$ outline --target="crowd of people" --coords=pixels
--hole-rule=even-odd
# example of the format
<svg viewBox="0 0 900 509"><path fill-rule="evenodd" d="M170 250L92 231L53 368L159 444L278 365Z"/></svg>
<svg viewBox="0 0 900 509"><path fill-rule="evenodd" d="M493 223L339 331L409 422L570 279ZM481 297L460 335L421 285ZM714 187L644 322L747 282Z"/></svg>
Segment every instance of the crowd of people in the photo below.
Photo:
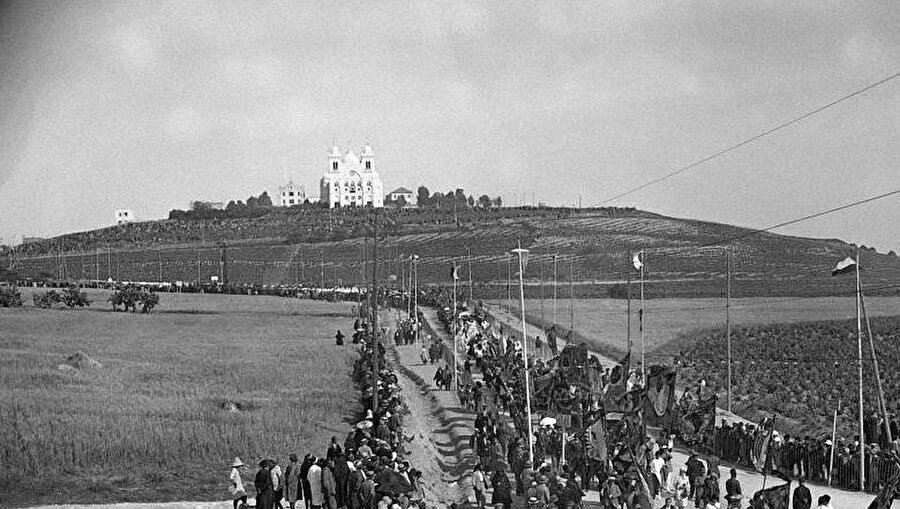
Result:
<svg viewBox="0 0 900 509"><path fill-rule="evenodd" d="M409 463L407 445L409 439L403 433L403 415L408 411L402 399L397 377L386 356L382 338L375 343L371 327L366 322L357 320L351 344L358 347L360 356L354 364L353 376L361 391L361 402L366 409L342 442L333 436L323 455L306 454L301 461L296 453L290 453L284 466L275 459L262 459L252 480L255 491L255 507L259 509L296 509L298 501L307 509L407 509L411 507L425 508L422 473ZM247 506L248 485L244 485L245 464L235 457L229 479L229 486L235 509ZM343 345L343 334L338 332L336 344ZM373 374L374 365L378 367L377 374Z"/></svg>

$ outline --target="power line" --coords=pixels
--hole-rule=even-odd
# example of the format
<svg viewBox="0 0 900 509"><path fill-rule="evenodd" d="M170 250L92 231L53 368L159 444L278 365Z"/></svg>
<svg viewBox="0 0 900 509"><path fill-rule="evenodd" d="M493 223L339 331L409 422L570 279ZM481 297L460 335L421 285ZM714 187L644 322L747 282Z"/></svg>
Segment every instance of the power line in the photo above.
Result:
<svg viewBox="0 0 900 509"><path fill-rule="evenodd" d="M689 164L676 169L666 174L623 192L596 204L595 208L617 200L695 168L735 150L804 120L832 107L886 83L900 76L900 71L886 77L825 104L792 119L705 157Z"/></svg>

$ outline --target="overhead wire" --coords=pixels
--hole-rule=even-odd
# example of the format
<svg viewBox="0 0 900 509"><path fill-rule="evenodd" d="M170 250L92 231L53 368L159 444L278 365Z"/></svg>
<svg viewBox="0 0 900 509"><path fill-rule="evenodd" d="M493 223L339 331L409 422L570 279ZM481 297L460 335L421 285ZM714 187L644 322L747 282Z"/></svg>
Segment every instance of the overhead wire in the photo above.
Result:
<svg viewBox="0 0 900 509"><path fill-rule="evenodd" d="M816 115L848 100L900 77L900 70L881 79L824 104L778 125L727 147L693 162L625 191L598 203L594 207L602 206L691 170L733 151L761 139Z"/></svg>

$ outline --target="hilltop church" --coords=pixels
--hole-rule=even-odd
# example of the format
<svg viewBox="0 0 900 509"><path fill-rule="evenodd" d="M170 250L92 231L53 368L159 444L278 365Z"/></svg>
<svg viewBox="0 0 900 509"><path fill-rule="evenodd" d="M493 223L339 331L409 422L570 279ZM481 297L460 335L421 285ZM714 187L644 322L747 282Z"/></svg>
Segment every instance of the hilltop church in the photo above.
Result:
<svg viewBox="0 0 900 509"><path fill-rule="evenodd" d="M359 158L349 147L343 155L337 146L333 146L327 157L328 166L320 182L320 202L328 204L329 208L355 206L364 206L383 207L384 198L382 188L382 181L374 165L374 154L371 146L367 144L363 147Z"/></svg>

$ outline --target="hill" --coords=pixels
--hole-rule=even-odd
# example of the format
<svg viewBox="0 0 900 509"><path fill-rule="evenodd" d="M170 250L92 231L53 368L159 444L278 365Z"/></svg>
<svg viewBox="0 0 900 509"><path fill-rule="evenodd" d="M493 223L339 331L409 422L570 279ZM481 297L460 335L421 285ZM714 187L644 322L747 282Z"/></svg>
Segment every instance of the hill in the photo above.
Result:
<svg viewBox="0 0 900 509"><path fill-rule="evenodd" d="M541 280L552 281L554 255L558 253L557 268L560 297L581 297L624 295L624 283L639 276L631 265L631 253L645 249L645 295L649 297L716 297L724 293L725 259L724 249L703 247L726 241L733 257L733 296L816 296L845 294L848 288L844 278L830 278L830 271L836 261L856 251L856 247L840 240L806 238L765 233L717 223L668 217L633 209L473 208L458 211L435 209L379 210L379 275L385 283L397 284L408 278L408 255L419 254L418 276L420 284L449 284L451 263L459 265L461 278L467 282L470 263L475 294L485 299L507 294L508 277L516 274L516 263L509 251L519 245L532 250L526 274L529 295L537 296ZM364 255L372 245L364 238L371 225L372 211L364 209L326 210L320 209L280 210L255 218L196 220L165 220L70 234L18 248L13 257L12 275L20 279L172 281L209 281L213 275L231 282L267 285L359 285L366 281ZM861 254L868 294L900 294L900 258L862 247Z"/></svg>

